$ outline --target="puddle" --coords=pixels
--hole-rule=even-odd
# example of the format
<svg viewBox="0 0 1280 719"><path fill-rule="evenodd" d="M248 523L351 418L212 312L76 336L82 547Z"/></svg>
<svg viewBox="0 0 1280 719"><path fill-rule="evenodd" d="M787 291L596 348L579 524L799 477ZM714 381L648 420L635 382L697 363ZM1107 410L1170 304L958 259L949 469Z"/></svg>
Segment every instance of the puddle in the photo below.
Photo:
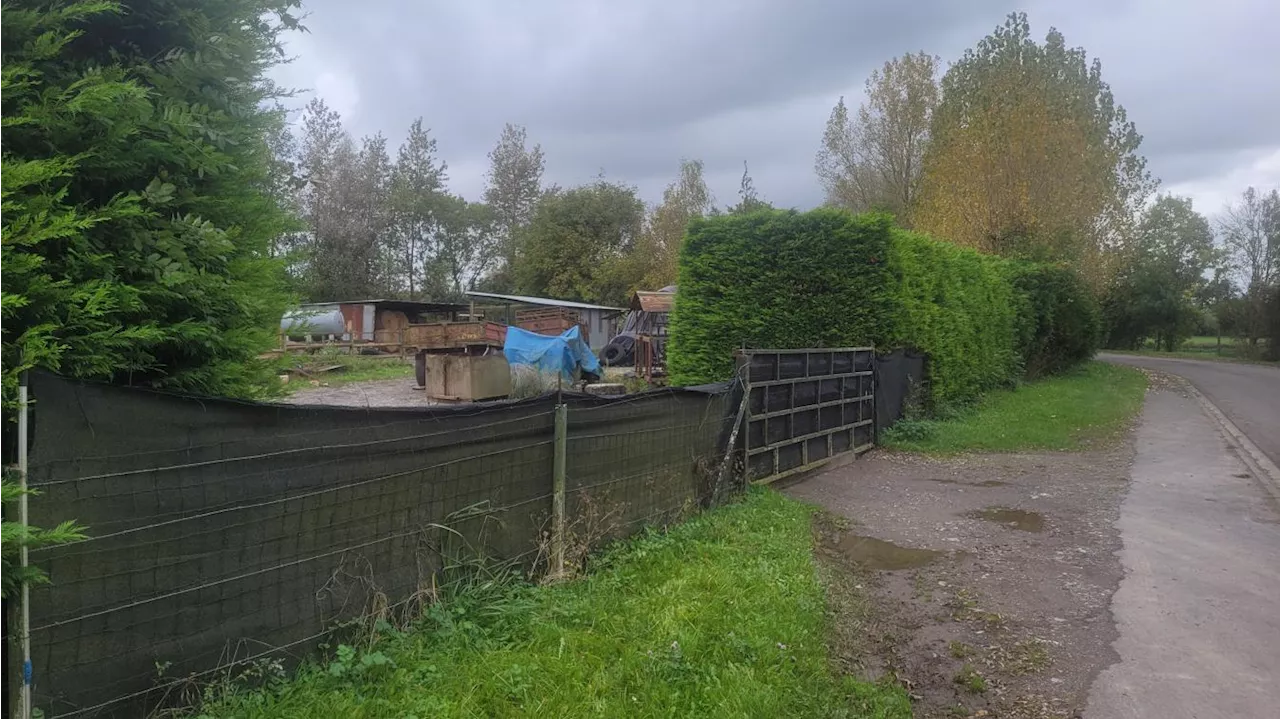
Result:
<svg viewBox="0 0 1280 719"><path fill-rule="evenodd" d="M1000 507L990 507L969 512L962 515L969 518L983 520L1001 524L1010 528L1030 532L1042 532L1044 528L1044 517L1039 513L1023 510Z"/></svg>
<svg viewBox="0 0 1280 719"><path fill-rule="evenodd" d="M988 480L980 482L963 482L959 480L932 478L927 481L946 484L955 484L968 486L987 487L998 487L1007 485L1007 482L998 480Z"/></svg>
<svg viewBox="0 0 1280 719"><path fill-rule="evenodd" d="M837 549L847 558L858 563L871 570L897 570L923 566L932 562L941 556L942 552L932 550L902 547L889 542L871 537L846 534L841 537Z"/></svg>

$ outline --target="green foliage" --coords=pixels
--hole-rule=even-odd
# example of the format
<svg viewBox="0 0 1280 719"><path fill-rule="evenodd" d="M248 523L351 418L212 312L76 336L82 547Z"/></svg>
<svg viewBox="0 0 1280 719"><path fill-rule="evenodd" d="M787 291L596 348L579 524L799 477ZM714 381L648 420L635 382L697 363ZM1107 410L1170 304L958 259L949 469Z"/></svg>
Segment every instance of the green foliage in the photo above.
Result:
<svg viewBox="0 0 1280 719"><path fill-rule="evenodd" d="M29 550L72 542L84 538L84 528L76 524L74 520L69 520L49 529L31 526L12 521L0 521L0 574L3 590L1 595L5 598L15 596L23 583L40 584L48 582L48 576L36 566L21 567L19 557L21 548L25 547ZM0 484L0 499L5 517L15 516L18 512L17 503L23 495L31 496L39 493L33 490L24 490L7 474Z"/></svg>
<svg viewBox="0 0 1280 719"><path fill-rule="evenodd" d="M293 371L297 373L282 387L285 394L312 387L312 381L328 386L339 386L351 383L408 378L414 375L415 367L412 358L395 358L355 355L333 349L327 349L315 354L290 354L279 359L278 372ZM341 369L321 371L339 365Z"/></svg>
<svg viewBox="0 0 1280 719"><path fill-rule="evenodd" d="M1060 266L1020 263L1011 263L1009 268L1015 288L1023 295L1019 304L1018 353L1023 364L1023 373L1026 378L1033 379L1061 372L1092 357L1098 346L1101 334L1102 315L1097 301L1075 272Z"/></svg>
<svg viewBox="0 0 1280 719"><path fill-rule="evenodd" d="M1103 311L1106 327L1106 346L1113 349L1133 350L1142 347L1148 339L1154 339L1158 348L1173 351L1182 340L1194 334L1199 314L1189 297L1175 286L1167 283L1156 273L1136 271L1127 276L1109 292L1104 300Z"/></svg>
<svg viewBox="0 0 1280 719"><path fill-rule="evenodd" d="M531 222L522 234L519 261L515 267L517 286L522 293L624 306L629 292L634 289L623 274L617 271L621 262L636 245L641 232L644 218L644 205L632 187L599 180L593 184L547 194L536 206Z"/></svg>
<svg viewBox="0 0 1280 719"><path fill-rule="evenodd" d="M953 677L953 682L960 686L966 692L972 694L979 694L987 692L987 684L986 680L970 663L966 662L962 666L958 673Z"/></svg>
<svg viewBox="0 0 1280 719"><path fill-rule="evenodd" d="M1271 365L1278 361L1280 357L1269 359L1276 356L1270 342L1262 340L1255 344L1243 337L1219 336L1194 336L1186 339L1172 351L1157 348L1154 340L1149 340L1138 349L1110 349L1112 353L1146 356Z"/></svg>
<svg viewBox="0 0 1280 719"><path fill-rule="evenodd" d="M1230 284L1224 281L1220 256L1214 245L1214 237L1208 221L1193 209L1190 198L1162 195L1146 212L1139 227L1131 260L1121 271L1106 297L1107 345L1114 348L1133 349L1140 347L1147 338L1154 338L1159 347L1172 351L1186 338L1192 336L1203 323L1200 303L1227 298L1231 292ZM1206 274L1216 267L1219 277L1212 282L1206 281Z"/></svg>
<svg viewBox="0 0 1280 719"><path fill-rule="evenodd" d="M810 507L772 492L757 491L741 503L712 511L664 533L655 532L618 546L592 565L600 568L579 581L549 586L480 582L433 604L415 629L381 638L369 649L340 648L334 662L304 667L294 681L272 690L233 692L205 706L202 716L245 719L331 716L512 717L858 717L869 719L908 719L911 705L902 688L888 683L871 684L832 674L824 640L827 602L814 565Z"/></svg>
<svg viewBox="0 0 1280 719"><path fill-rule="evenodd" d="M968 403L988 389L1013 383L1022 377L1024 366L1032 377L1066 368L1092 355L1097 337L1097 307L1079 280L1068 270L999 259L893 227L885 215L852 215L832 208L805 212L761 211L742 216L719 216L692 222L684 253L668 354L673 383L691 384L725 379L733 374L733 350L743 347L793 348L874 345L881 350L909 347L929 354L931 404Z"/></svg>
<svg viewBox="0 0 1280 719"><path fill-rule="evenodd" d="M726 209L727 214L747 214L760 210L768 210L775 209L771 203L759 197L745 160L744 162L744 171L740 182L739 199L738 203Z"/></svg>
<svg viewBox="0 0 1280 719"><path fill-rule="evenodd" d="M1041 43L1033 38L1026 13L1010 13L1005 22L949 66L941 82L941 99L930 120L931 129L918 202L912 213L914 227L951 242L1007 257L1069 262L1095 289L1107 285L1112 269L1109 257L1116 236L1126 236L1155 185L1138 150L1142 139L1102 77L1102 65L1082 48L1070 48L1061 32L1051 28Z"/></svg>
<svg viewBox="0 0 1280 719"><path fill-rule="evenodd" d="M909 347L928 354L931 401L936 405L969 402L988 389L1012 383L1018 378L1020 365L1016 337L1018 298L1005 272L1006 262L918 234L894 229L890 235L892 282L881 290L893 306L892 321L873 337L879 349Z"/></svg>
<svg viewBox="0 0 1280 719"><path fill-rule="evenodd" d="M270 195L270 159L264 139L282 118L262 105L278 93L263 74L279 57L277 33L297 23L289 13L296 0L213 0L195 5L171 0L130 4L127 12L110 2L56 3L42 7L5 5L3 12L3 269L3 375L5 408L12 408L19 371L37 366L73 376L162 386L213 394L255 395L278 385L256 353L272 345L275 326L287 302L279 264L268 257L271 240L290 226Z"/></svg>
<svg viewBox="0 0 1280 719"><path fill-rule="evenodd" d="M833 347L869 343L889 319L891 305L886 293L873 291L890 283L888 264L890 220L882 216L855 216L838 210L820 209L804 213L768 210L698 219L691 223L681 258L676 305L671 319L668 367L672 383L689 385L731 377L734 350L743 347Z"/></svg>
<svg viewBox="0 0 1280 719"><path fill-rule="evenodd" d="M1263 358L1269 361L1280 361L1280 286L1270 288L1266 302L1266 320L1263 331L1267 334L1266 349L1263 353Z"/></svg>
<svg viewBox="0 0 1280 719"><path fill-rule="evenodd" d="M1088 448L1120 434L1142 406L1147 381L1142 373L1131 368L1099 362L1092 362L1061 375L1008 390L997 390L987 395L975 406L958 411L943 419L910 419L899 421L882 435L881 442L891 448L940 454L980 451L1070 450Z"/></svg>

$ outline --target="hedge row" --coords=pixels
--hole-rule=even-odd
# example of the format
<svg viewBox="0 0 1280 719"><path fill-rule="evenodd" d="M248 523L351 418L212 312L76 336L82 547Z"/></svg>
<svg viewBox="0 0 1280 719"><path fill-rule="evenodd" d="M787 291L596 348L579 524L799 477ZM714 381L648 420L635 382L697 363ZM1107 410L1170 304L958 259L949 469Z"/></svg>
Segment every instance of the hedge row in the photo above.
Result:
<svg viewBox="0 0 1280 719"><path fill-rule="evenodd" d="M921 235L891 228L886 220L882 220L891 248L891 270L885 286L866 289L887 295L895 308L885 331L870 336L876 347L890 350L905 346L928 354L931 395L935 402L963 402L1017 377L1019 369L1018 337L1020 301L1007 274L1008 262Z"/></svg>
<svg viewBox="0 0 1280 719"><path fill-rule="evenodd" d="M1100 345L1103 327L1101 306L1072 270L1056 266L1027 263L1010 263L1012 281L1025 304L1020 308L1018 354L1022 361L1023 376L1032 379L1061 372L1092 357Z"/></svg>
<svg viewBox="0 0 1280 719"><path fill-rule="evenodd" d="M718 216L693 221L682 253L675 310L671 319L668 361L672 383L693 384L723 379L732 375L734 350L743 347L793 348L873 345L883 351L906 347L929 354L931 399L945 403L970 401L990 388L1065 368L1092 355L1098 336L1098 311L1093 298L1069 270L995 258L893 227L889 216L857 215L826 208L807 212L763 211L743 216Z"/></svg>

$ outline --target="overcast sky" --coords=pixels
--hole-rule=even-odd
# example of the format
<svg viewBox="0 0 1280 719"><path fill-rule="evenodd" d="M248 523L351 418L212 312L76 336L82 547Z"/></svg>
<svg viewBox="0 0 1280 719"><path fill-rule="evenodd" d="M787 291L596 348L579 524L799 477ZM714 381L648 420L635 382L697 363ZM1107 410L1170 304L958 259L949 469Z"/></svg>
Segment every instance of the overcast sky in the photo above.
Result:
<svg viewBox="0 0 1280 719"><path fill-rule="evenodd" d="M1280 3L1275 0L1042 0L1016 6L992 0L860 0L674 0L552 0L492 2L481 0L303 0L310 33L290 36L288 49L297 60L274 71L277 81L325 98L356 136L381 132L396 146L413 119L422 115L449 167L450 187L470 200L480 199L487 157L505 121L524 125L547 154L546 181L572 187L599 175L636 185L647 202L657 200L683 157L702 159L719 205L734 203L744 160L761 195L778 206L809 208L823 199L812 165L827 115L841 95L856 107L868 72L893 56L922 49L951 62L1016 9L1028 11L1034 36L1042 38L1052 25L1103 63L1103 76L1144 136L1142 150L1164 190L1192 196L1200 211L1213 215L1247 186L1280 187Z"/></svg>

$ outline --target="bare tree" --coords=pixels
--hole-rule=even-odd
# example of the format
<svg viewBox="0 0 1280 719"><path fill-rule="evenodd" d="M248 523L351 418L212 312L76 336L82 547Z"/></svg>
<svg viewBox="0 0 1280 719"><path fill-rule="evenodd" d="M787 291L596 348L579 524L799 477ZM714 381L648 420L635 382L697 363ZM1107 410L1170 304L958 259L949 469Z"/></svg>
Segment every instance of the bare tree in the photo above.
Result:
<svg viewBox="0 0 1280 719"><path fill-rule="evenodd" d="M933 112L939 101L938 58L922 52L893 59L871 74L866 83L866 99L852 118L842 97L831 113L815 163L816 171L826 191L828 203L856 210L884 209L903 217L915 200Z"/></svg>
<svg viewBox="0 0 1280 719"><path fill-rule="evenodd" d="M303 115L303 129L299 158L299 173L305 183L300 198L300 208L308 229L298 247L298 268L304 279L305 293L313 300L336 299L354 283L347 260L348 220L343 203L349 168L354 164L356 152L351 138L344 128L339 114L317 97L308 104Z"/></svg>
<svg viewBox="0 0 1280 719"><path fill-rule="evenodd" d="M347 217L352 222L348 248L353 257L357 280L350 291L361 295L394 293L398 288L397 276L398 272L390 236L391 230L390 194L392 165L388 154L386 138L379 133L362 139L352 178L343 187L351 196L345 207L356 210Z"/></svg>
<svg viewBox="0 0 1280 719"><path fill-rule="evenodd" d="M1269 286L1275 283L1280 273L1280 193L1273 189L1270 193L1261 194L1252 186L1243 192L1239 202L1227 206L1218 220L1219 232L1225 246L1232 256L1242 284L1248 288Z"/></svg>
<svg viewBox="0 0 1280 719"><path fill-rule="evenodd" d="M749 172L747 164L744 160L744 171L740 181L739 196L739 203L726 209L729 214L746 214L761 209L771 209L772 205L767 201L760 198L755 187L753 179Z"/></svg>
<svg viewBox="0 0 1280 719"><path fill-rule="evenodd" d="M1280 192L1274 189L1267 193L1260 193L1252 186L1243 192L1239 202L1227 206L1218 220L1219 235L1232 261L1233 267L1245 289L1246 314L1245 330L1251 342L1256 344L1259 337L1267 334L1268 314L1280 310L1269 305L1270 297L1280 283Z"/></svg>
<svg viewBox="0 0 1280 719"><path fill-rule="evenodd" d="M450 207L445 189L447 164L436 157L436 141L423 126L422 118L412 122L406 141L400 147L392 173L390 199L392 239L389 255L393 256L395 264L389 273L399 280L398 284L406 290L410 298L415 298L425 289L427 265L439 248L432 247L432 240L445 209Z"/></svg>
<svg viewBox="0 0 1280 719"><path fill-rule="evenodd" d="M278 104L275 109L280 121L265 138L270 154L271 171L267 192L298 224L273 239L270 252L275 256L285 258L286 268L290 275L296 278L299 272L297 248L307 240L300 225L303 213L301 205L305 182L300 176L298 141L287 121L287 111Z"/></svg>
<svg viewBox="0 0 1280 719"><path fill-rule="evenodd" d="M303 116L303 131L299 157L299 175L305 183L298 203L307 228L297 241L295 266L301 276L304 293L314 300L348 299L398 291L400 284L398 259L392 257L394 245L391 235L391 165L384 136L364 137L358 149L344 128L339 115L318 99L308 104Z"/></svg>
<svg viewBox="0 0 1280 719"><path fill-rule="evenodd" d="M675 283L679 254L687 227L691 219L711 213L714 209L714 198L704 179L704 163L700 160L681 159L679 177L664 190L663 201L649 214L641 244L641 252L646 256L649 266L639 283L654 289Z"/></svg>
<svg viewBox="0 0 1280 719"><path fill-rule="evenodd" d="M527 135L524 127L507 123L495 148L489 153L490 169L486 176L487 184L483 199L491 208L501 253L505 266L502 271L510 275L518 249L519 234L532 220L535 207L542 194L541 179L545 164L543 153L539 144L526 149Z"/></svg>

